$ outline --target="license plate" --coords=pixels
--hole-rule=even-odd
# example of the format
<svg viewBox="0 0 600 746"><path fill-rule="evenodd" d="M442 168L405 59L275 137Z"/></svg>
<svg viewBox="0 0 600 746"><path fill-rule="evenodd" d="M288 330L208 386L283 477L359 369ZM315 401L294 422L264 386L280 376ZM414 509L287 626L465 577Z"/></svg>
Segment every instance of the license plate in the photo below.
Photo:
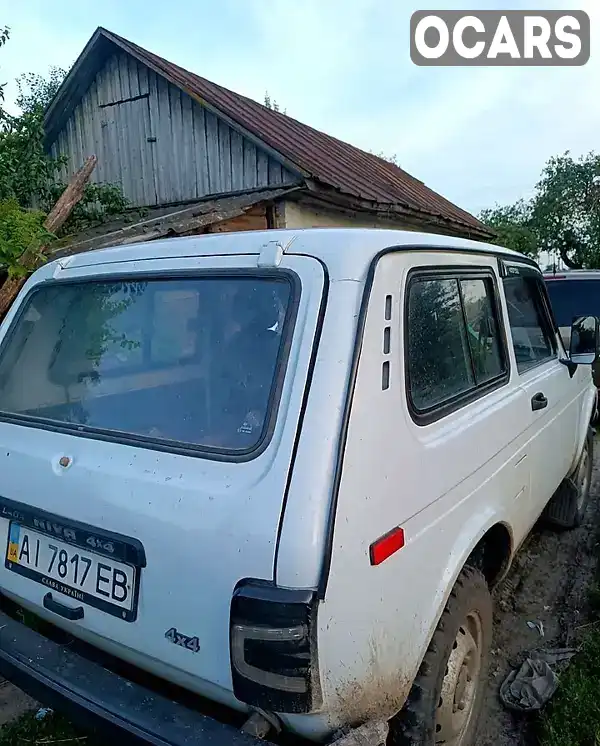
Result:
<svg viewBox="0 0 600 746"><path fill-rule="evenodd" d="M15 522L10 523L5 562L6 568L41 584L50 591L54 591L128 621L134 621L136 614L137 588L136 569L130 565L66 543Z"/></svg>

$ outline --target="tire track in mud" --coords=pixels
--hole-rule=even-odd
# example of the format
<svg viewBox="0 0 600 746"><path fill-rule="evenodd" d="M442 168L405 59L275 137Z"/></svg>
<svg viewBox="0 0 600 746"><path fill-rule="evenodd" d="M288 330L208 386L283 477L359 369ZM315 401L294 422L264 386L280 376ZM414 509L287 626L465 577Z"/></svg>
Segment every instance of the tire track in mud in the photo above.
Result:
<svg viewBox="0 0 600 746"><path fill-rule="evenodd" d="M600 456L595 459L590 502L584 524L578 529L568 532L556 532L538 525L520 551L507 578L495 592L494 637L490 662L488 691L481 718L476 746L535 746L536 742L532 728L534 717L509 712L503 706L498 696L499 687L512 668L518 667L532 650L573 646L582 635L589 615L588 593L595 580L598 561L598 542L600 522ZM544 628L544 638L538 631L527 626L527 621L541 621ZM596 439L596 454L600 452L600 441Z"/></svg>

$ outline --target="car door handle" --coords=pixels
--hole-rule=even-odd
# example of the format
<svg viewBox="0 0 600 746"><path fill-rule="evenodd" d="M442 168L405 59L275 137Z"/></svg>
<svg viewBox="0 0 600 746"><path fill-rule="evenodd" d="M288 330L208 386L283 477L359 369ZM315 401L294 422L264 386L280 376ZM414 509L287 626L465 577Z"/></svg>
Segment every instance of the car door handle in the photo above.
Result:
<svg viewBox="0 0 600 746"><path fill-rule="evenodd" d="M531 406L533 411L537 411L546 408L548 404L548 400L542 392L539 392L532 397L531 402Z"/></svg>
<svg viewBox="0 0 600 746"><path fill-rule="evenodd" d="M43 606L47 609L69 620L73 621L81 619L84 617L84 609L82 606L74 608L65 605L53 599L52 595L49 591L43 598Z"/></svg>

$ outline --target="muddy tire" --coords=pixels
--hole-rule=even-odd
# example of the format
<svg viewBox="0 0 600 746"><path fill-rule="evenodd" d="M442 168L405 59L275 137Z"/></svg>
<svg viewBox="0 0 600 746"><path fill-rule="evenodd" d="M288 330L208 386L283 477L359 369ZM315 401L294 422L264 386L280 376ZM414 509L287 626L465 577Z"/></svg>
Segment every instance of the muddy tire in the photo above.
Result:
<svg viewBox="0 0 600 746"><path fill-rule="evenodd" d="M435 746L440 743L449 746L474 746L477 726L487 687L487 672L493 625L491 596L485 579L479 571L465 566L455 584L403 710L390 721L390 733L387 746Z"/></svg>
<svg viewBox="0 0 600 746"><path fill-rule="evenodd" d="M552 525L561 529L572 529L580 526L583 522L589 501L592 476L594 442L593 431L589 430L584 447L578 466L572 475L564 480L544 511L544 520Z"/></svg>

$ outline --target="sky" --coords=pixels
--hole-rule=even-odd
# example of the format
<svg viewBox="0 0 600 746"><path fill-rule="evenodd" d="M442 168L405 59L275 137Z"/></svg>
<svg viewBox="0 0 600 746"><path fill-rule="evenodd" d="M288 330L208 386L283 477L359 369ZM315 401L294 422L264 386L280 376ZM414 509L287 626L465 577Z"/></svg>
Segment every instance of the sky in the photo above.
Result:
<svg viewBox="0 0 600 746"><path fill-rule="evenodd" d="M529 197L548 158L570 151L575 157L600 148L600 87L600 0L437 0L429 5L408 0L173 0L53 0L0 0L0 26L9 25L12 37L0 53L0 82L9 82L6 92L9 105L16 94L14 78L24 72L46 73L50 66L70 67L98 25L103 26L208 79L262 102L266 91L290 116L364 149L396 156L401 167L458 205L478 215L480 209ZM412 12L430 7L438 9L579 9L588 11L592 24L592 56L586 66L573 68L464 68L416 67L409 58L409 25Z"/></svg>

